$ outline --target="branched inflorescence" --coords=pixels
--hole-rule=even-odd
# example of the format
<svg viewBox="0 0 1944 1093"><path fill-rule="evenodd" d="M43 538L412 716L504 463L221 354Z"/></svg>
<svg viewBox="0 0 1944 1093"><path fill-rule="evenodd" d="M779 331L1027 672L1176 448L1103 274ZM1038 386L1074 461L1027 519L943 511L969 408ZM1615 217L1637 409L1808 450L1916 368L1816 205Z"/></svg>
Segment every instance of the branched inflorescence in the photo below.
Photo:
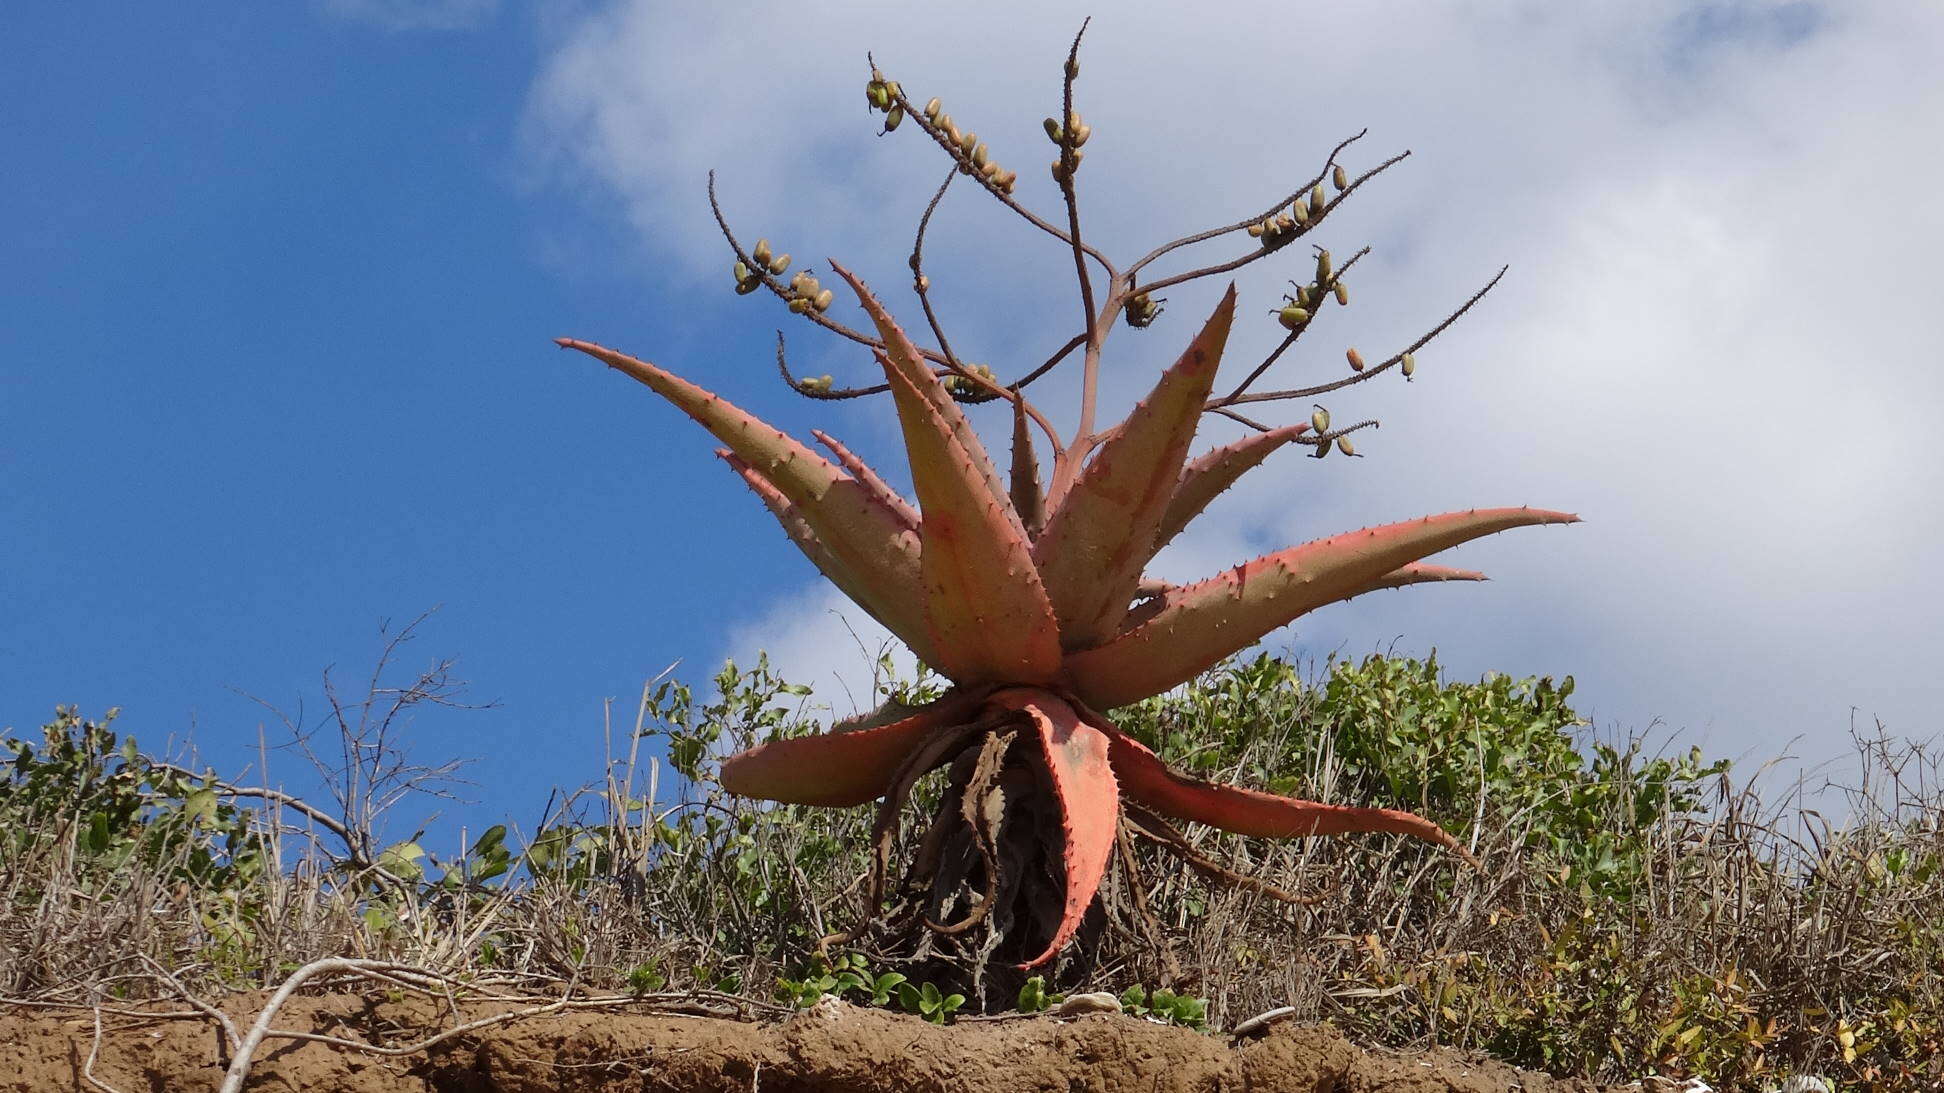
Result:
<svg viewBox="0 0 1944 1093"><path fill-rule="evenodd" d="M734 794L841 808L881 799L866 921L883 906L899 809L924 773L949 767L945 802L924 836L902 889L916 919L944 936L987 927L996 949L1041 965L1070 943L1132 833L1176 850L1205 875L1245 881L1192 850L1167 818L1273 839L1377 830L1412 835L1468 856L1448 832L1410 812L1315 803L1181 776L1101 713L1176 687L1312 609L1385 587L1484 579L1479 573L1423 563L1425 557L1497 530L1574 521L1573 515L1521 507L1461 511L1352 532L1271 553L1193 584L1174 586L1143 577L1151 558L1236 479L1288 443L1355 456L1350 434L1376 422L1334 427L1323 406L1295 425L1270 426L1240 413L1247 404L1310 399L1396 370L1410 379L1418 351L1478 302L1498 277L1413 343L1374 364L1349 347L1347 377L1309 387L1257 392L1253 387L1329 306L1348 306L1346 274L1368 249L1339 264L1316 246L1313 272L1269 311L1286 335L1225 394L1213 386L1237 305L1233 286L1179 359L1121 423L1095 426L1102 348L1117 319L1138 330L1156 323L1167 288L1238 269L1288 249L1402 154L1353 177L1338 159L1363 133L1337 144L1315 177L1259 214L1164 244L1123 268L1082 238L1076 183L1091 130L1073 106L1079 37L1064 63L1060 117L1046 119L1065 226L1032 212L1015 197L1018 174L933 99L918 107L873 65L865 94L888 132L915 127L951 158L952 170L924 210L909 267L936 349L914 344L857 276L831 262L870 322L864 330L830 317L836 292L780 254L764 238L746 251L730 228L710 177L710 206L734 255L737 292L769 291L797 315L869 350L884 382L839 388L830 378L792 375L778 333L777 364L786 382L807 397L838 400L889 393L902 426L917 502L909 503L837 440L814 432L834 463L719 397L649 363L588 342L561 339L654 389L723 442L721 453L823 574L954 685L923 708L891 706L822 735L774 741L725 760L721 783ZM925 231L954 178L961 175L1071 252L1082 305L1082 328L1045 360L1008 381L955 353L933 307L924 262ZM1077 354L1083 371L1076 427L1064 440L1026 388ZM1012 406L1012 461L1002 477L960 405L1005 399ZM1149 268L1189 246L1227 239L1247 242L1239 255L1201 267L1157 276ZM1197 423L1207 413L1239 420L1254 432L1190 460ZM1033 431L1049 446L1051 473L1042 479Z"/></svg>

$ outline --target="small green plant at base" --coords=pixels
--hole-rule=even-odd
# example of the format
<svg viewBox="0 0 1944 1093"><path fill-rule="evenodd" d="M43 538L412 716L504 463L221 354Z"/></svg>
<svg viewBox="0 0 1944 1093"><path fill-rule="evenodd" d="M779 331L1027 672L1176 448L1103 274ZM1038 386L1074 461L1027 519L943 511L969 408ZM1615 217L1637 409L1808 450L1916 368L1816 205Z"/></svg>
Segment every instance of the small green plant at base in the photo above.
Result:
<svg viewBox="0 0 1944 1093"><path fill-rule="evenodd" d="M1022 1013L1036 1013L1041 1012L1063 1001L1065 997L1063 993L1047 991L1044 976L1032 976L1023 984L1018 993L1016 1005L1017 1010Z"/></svg>
<svg viewBox="0 0 1944 1093"><path fill-rule="evenodd" d="M649 963L632 967L627 976L627 984L631 994L640 995L661 990L666 984L666 977L661 974L656 963Z"/></svg>
<svg viewBox="0 0 1944 1093"><path fill-rule="evenodd" d="M942 1025L966 1002L965 996L957 993L943 994L934 983L927 982L918 988L907 982L897 986L899 1003L906 1011L918 1014L930 1023Z"/></svg>
<svg viewBox="0 0 1944 1093"><path fill-rule="evenodd" d="M1150 992L1138 984L1126 989L1120 997L1123 1012L1138 1017L1146 1017L1156 1021L1202 1030L1206 1025L1207 999L1181 995L1165 988L1159 988Z"/></svg>

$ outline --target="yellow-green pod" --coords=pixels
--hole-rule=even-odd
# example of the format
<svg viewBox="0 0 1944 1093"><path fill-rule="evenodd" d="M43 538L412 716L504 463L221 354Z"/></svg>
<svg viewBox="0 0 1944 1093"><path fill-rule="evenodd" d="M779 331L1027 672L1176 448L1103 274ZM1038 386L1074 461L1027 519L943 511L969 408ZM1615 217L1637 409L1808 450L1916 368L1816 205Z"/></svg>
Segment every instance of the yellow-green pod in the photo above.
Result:
<svg viewBox="0 0 1944 1093"><path fill-rule="evenodd" d="M747 281L751 279L751 272L749 268L745 263L739 261L735 263L732 271L734 278L739 284Z"/></svg>
<svg viewBox="0 0 1944 1093"><path fill-rule="evenodd" d="M966 131L961 136L958 142L958 146L961 152L969 156L978 144L976 133L971 131Z"/></svg>
<svg viewBox="0 0 1944 1093"><path fill-rule="evenodd" d="M1332 290L1337 302L1341 306L1347 306L1348 300L1348 294L1346 285L1339 280L1334 285Z"/></svg>
<svg viewBox="0 0 1944 1093"><path fill-rule="evenodd" d="M979 143L970 151L971 159L975 166L983 168L987 165L989 156L989 146L984 143Z"/></svg>
<svg viewBox="0 0 1944 1093"><path fill-rule="evenodd" d="M1332 271L1331 256L1327 250L1320 250L1317 257L1315 282L1319 285L1329 283Z"/></svg>
<svg viewBox="0 0 1944 1093"><path fill-rule="evenodd" d="M786 253L777 256L769 262L768 268L772 275L779 275L786 271L791 261L791 256Z"/></svg>
<svg viewBox="0 0 1944 1093"><path fill-rule="evenodd" d="M1340 164L1333 168L1332 179L1333 183L1336 189L1341 191L1347 188L1348 182L1346 170Z"/></svg>
<svg viewBox="0 0 1944 1093"><path fill-rule="evenodd" d="M1311 191L1309 203L1309 211L1312 216L1320 215L1328 204L1322 187L1318 185Z"/></svg>
<svg viewBox="0 0 1944 1093"><path fill-rule="evenodd" d="M767 265L772 255L770 244L766 238L759 238L752 251L752 258L757 265Z"/></svg>
<svg viewBox="0 0 1944 1093"><path fill-rule="evenodd" d="M1349 437L1339 437L1335 439L1335 445L1342 455L1349 457L1357 455Z"/></svg>
<svg viewBox="0 0 1944 1093"><path fill-rule="evenodd" d="M1315 458L1323 458L1329 453L1334 439L1326 436L1321 439L1318 443Z"/></svg>
<svg viewBox="0 0 1944 1093"><path fill-rule="evenodd" d="M1320 435L1327 431L1330 423L1330 415L1327 409L1319 407L1314 410L1310 420L1312 430Z"/></svg>
<svg viewBox="0 0 1944 1093"><path fill-rule="evenodd" d="M902 106L894 106L888 112L884 126L885 132L894 131L901 124L904 114Z"/></svg>
<svg viewBox="0 0 1944 1093"><path fill-rule="evenodd" d="M1309 320L1309 311L1299 306L1292 305L1284 307L1278 311L1278 321L1286 329L1292 331Z"/></svg>
<svg viewBox="0 0 1944 1093"><path fill-rule="evenodd" d="M787 306L789 311L795 314L803 314L809 310L810 304L806 298L799 296L790 300Z"/></svg>
<svg viewBox="0 0 1944 1093"><path fill-rule="evenodd" d="M1414 355L1410 353L1405 353L1401 359L1400 366L1403 375L1408 378L1415 374L1416 364Z"/></svg>
<svg viewBox="0 0 1944 1093"><path fill-rule="evenodd" d="M941 111L941 101L938 97L934 97L929 100L924 109L923 114L927 120L935 122Z"/></svg>
<svg viewBox="0 0 1944 1093"><path fill-rule="evenodd" d="M834 301L834 291L830 289L824 289L815 296L814 305L817 311L822 312L827 311Z"/></svg>
<svg viewBox="0 0 1944 1093"><path fill-rule="evenodd" d="M1091 132L1091 126L1082 124L1076 127L1073 131L1073 143L1076 148L1086 143L1090 136Z"/></svg>
<svg viewBox="0 0 1944 1093"><path fill-rule="evenodd" d="M1063 140L1063 134L1061 128L1057 120L1051 117L1043 119L1043 128L1050 139L1057 144Z"/></svg>

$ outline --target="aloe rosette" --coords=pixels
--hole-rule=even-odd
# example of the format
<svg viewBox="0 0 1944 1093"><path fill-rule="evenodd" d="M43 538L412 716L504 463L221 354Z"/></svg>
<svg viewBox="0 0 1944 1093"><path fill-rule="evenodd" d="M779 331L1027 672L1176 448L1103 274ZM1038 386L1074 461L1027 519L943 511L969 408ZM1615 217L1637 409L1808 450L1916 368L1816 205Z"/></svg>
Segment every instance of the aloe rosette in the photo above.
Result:
<svg viewBox="0 0 1944 1093"><path fill-rule="evenodd" d="M940 698L920 708L889 707L822 734L765 743L723 761L721 783L732 794L806 805L853 807L881 798L879 863L888 850L886 822L920 774L952 765L948 804L918 852L934 870L949 837L969 838L979 860L960 879L984 871L986 892L963 922L937 930L961 930L991 909L1003 873L1019 882L1033 839L1057 846L1063 894L1025 950L1027 968L1050 961L1073 939L1109 868L1124 817L1152 829L1173 818L1267 839L1381 831L1409 835L1469 856L1442 827L1406 811L1319 803L1199 780L1176 772L1100 712L1168 691L1315 608L1380 589L1430 582L1482 580L1480 573L1423 563L1424 558L1478 537L1520 526L1573 522L1571 514L1521 507L1452 512L1343 534L1270 553L1193 584L1171 587L1142 579L1153 555L1242 474L1306 431L1304 424L1262 432L1188 459L1235 312L1233 287L1183 354L1065 482L1043 489L1023 414L1017 415L1009 480L1003 479L950 389L862 282L839 267L883 340L877 355L901 425L917 503L907 502L843 445L817 432L831 460L721 398L643 360L587 342L560 339L646 385L706 428L724 445L721 452L819 571L953 684ZM1007 836L1007 826L1048 828ZM883 895L879 872L870 898Z"/></svg>

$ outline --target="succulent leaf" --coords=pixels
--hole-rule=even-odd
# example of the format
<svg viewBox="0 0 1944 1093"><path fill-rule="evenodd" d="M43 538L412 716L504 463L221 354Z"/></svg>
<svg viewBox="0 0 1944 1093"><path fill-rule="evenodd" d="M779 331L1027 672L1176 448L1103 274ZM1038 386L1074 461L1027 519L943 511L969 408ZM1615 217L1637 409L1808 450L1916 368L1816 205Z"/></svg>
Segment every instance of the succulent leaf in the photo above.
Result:
<svg viewBox="0 0 1944 1093"><path fill-rule="evenodd" d="M1490 579L1481 572L1425 563L1412 563L1385 574L1341 596L1338 600L1347 600L1371 591L1404 587L1417 584L1456 581L1484 581ZM1183 586L1166 586L1155 593L1152 598L1132 606L1123 625L1123 632L1135 629L1175 603Z"/></svg>
<svg viewBox="0 0 1944 1093"><path fill-rule="evenodd" d="M1236 293L1232 284L1208 321L1176 363L1164 372L1153 390L1095 452L1074 484L1059 498L1033 551L1060 624L1062 642L1069 649L1090 647L1113 633L1125 614L1142 571L1157 549L1157 538L1215 376L1233 317Z"/></svg>
<svg viewBox="0 0 1944 1093"><path fill-rule="evenodd" d="M1443 514L1336 536L1261 557L1216 576L1175 591L1162 611L1099 646L1069 654L1066 664L1076 695L1095 708L1111 708L1154 695L1186 681L1310 610L1382 585L1372 584L1401 566L1475 538L1520 526L1575 522L1576 515L1528 508L1500 508Z"/></svg>
<svg viewBox="0 0 1944 1093"><path fill-rule="evenodd" d="M703 426L787 499L821 544L868 594L858 601L929 664L936 652L926 630L919 535L873 491L799 442L719 396L651 364L592 343L563 338L556 343L589 354L649 387Z"/></svg>
<svg viewBox="0 0 1944 1093"><path fill-rule="evenodd" d="M1013 428L1009 494L1014 507L1029 538L1036 538L1043 529L1045 512L1037 459L1032 442L1023 396L1013 401Z"/></svg>
<svg viewBox="0 0 1944 1093"><path fill-rule="evenodd" d="M1165 815L1253 837L1284 838L1370 832L1404 834L1442 846L1475 864L1475 860L1442 826L1409 812L1387 809L1333 805L1280 796L1236 786L1208 782L1176 773L1144 745L1088 711L1084 716L1107 737L1111 765L1126 798Z"/></svg>
<svg viewBox="0 0 1944 1093"><path fill-rule="evenodd" d="M799 510L768 480L746 462L727 449L718 449L716 453L737 472L770 510L791 540L832 584L879 622L885 623L871 603L874 594L867 582L861 580L821 543Z"/></svg>
<svg viewBox="0 0 1944 1093"><path fill-rule="evenodd" d="M1258 465L1274 451L1308 430L1307 422L1250 435L1211 451L1191 462L1183 471L1162 521L1155 548L1157 552L1177 535L1217 497L1249 470Z"/></svg>
<svg viewBox="0 0 1944 1093"><path fill-rule="evenodd" d="M915 532L920 522L919 514L907 501L885 482L867 463L830 435L821 430L813 429L812 436L830 452L844 470L867 488L911 527Z"/></svg>
<svg viewBox="0 0 1944 1093"><path fill-rule="evenodd" d="M977 704L977 692L953 691L902 719L874 727L769 741L723 760L720 773L722 788L738 795L796 804L841 807L863 804L885 793L905 759L940 729L969 720Z"/></svg>
<svg viewBox="0 0 1944 1093"><path fill-rule="evenodd" d="M1120 813L1119 790L1109 757L1109 736L1082 719L1072 706L1051 693L1036 689L1016 689L997 692L988 700L990 704L1027 713L1036 728L1061 813L1064 837L1065 903L1059 927L1044 952L1021 966L1029 969L1051 961L1077 931L1105 873L1114 846Z"/></svg>

